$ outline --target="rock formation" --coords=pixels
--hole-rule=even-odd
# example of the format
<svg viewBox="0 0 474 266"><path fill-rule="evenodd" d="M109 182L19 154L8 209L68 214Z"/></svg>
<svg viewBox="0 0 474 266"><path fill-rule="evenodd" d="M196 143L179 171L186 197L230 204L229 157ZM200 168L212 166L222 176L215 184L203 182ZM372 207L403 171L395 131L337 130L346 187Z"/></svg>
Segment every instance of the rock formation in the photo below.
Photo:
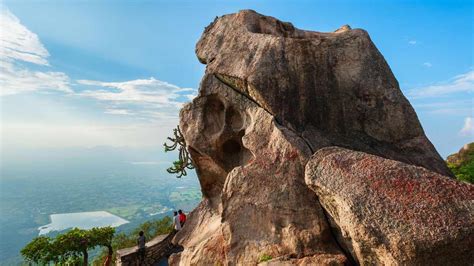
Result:
<svg viewBox="0 0 474 266"><path fill-rule="evenodd" d="M285 23L271 17L263 16L252 11L243 11L221 17L208 26L197 45L196 53L200 61L206 64L206 75L213 75L223 83L249 98L272 115L280 125L294 131L304 139L313 151L322 147L334 145L355 149L425 167L431 170L447 175L451 174L432 145L424 134L415 112L400 90L397 82L388 65L365 31L345 26L333 33L324 33L299 30L289 23Z"/></svg>
<svg viewBox="0 0 474 266"><path fill-rule="evenodd" d="M459 166L466 163L471 160L473 156L474 158L474 141L473 143L469 143L464 145L457 153L452 154L448 156L446 161L451 164L455 166Z"/></svg>
<svg viewBox="0 0 474 266"><path fill-rule="evenodd" d="M387 64L365 31L345 26L333 33L324 33L299 30L291 25L249 10L219 17L206 28L196 47L197 58L207 66L197 97L182 109L180 115L180 127L195 165L204 197L201 203L189 216L185 226L172 241L185 249L170 258L170 264L191 265L255 265L264 257L272 257L272 263L289 264L329 264L338 265L355 263L359 260L338 236L338 231L331 227L331 212L323 209L312 184L305 184L305 167L314 152L329 146L339 146L423 167L440 174L452 175L424 133L413 109L401 92L396 81Z"/></svg>
<svg viewBox="0 0 474 266"><path fill-rule="evenodd" d="M306 184L317 193L320 202L329 215L333 229L337 233L339 243L362 265L463 265L474 261L474 186L463 182L457 182L446 177L423 168L363 153L336 147L327 147L316 152L306 166Z"/></svg>

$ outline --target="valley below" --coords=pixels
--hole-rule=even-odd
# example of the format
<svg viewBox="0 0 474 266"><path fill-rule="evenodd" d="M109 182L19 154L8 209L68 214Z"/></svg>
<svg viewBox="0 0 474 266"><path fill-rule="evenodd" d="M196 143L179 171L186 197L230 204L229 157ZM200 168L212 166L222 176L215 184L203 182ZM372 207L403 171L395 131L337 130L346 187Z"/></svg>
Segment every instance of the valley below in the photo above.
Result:
<svg viewBox="0 0 474 266"><path fill-rule="evenodd" d="M157 148L153 151L142 151L141 156L129 151L105 148L73 151L61 159L50 156L51 161L29 160L32 171L26 171L18 161L2 161L2 172L0 186L0 208L2 215L0 219L0 238L3 240L0 245L0 265L19 265L23 262L19 252L23 246L40 233L39 228L52 223L50 216L69 214L62 225L54 224L48 234L53 236L69 225L86 227L94 226L117 225L117 232L128 232L145 221L158 219L171 214L172 210L181 209L187 212L191 211L201 199L199 184L193 171L188 176L178 179L166 172L167 164L172 158L172 154L165 154L171 158L162 158L161 149ZM141 164L131 163L134 159L149 160L157 163ZM68 216L75 213L84 219L66 221ZM102 152L107 159L99 159L95 155Z"/></svg>

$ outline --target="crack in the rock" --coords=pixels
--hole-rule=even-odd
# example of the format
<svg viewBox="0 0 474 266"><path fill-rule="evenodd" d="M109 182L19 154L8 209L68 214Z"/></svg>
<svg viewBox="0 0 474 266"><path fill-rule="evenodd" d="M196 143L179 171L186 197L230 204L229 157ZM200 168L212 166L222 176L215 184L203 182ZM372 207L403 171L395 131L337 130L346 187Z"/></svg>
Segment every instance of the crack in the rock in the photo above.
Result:
<svg viewBox="0 0 474 266"><path fill-rule="evenodd" d="M273 117L275 122L278 126L283 127L291 131L303 140L312 154L315 152L311 146L308 140L302 136L303 135L297 132L293 129L284 126L282 122L279 121L277 117L264 107L255 100L249 95L241 90L240 90L235 86L222 78L219 76L226 76L228 75L214 73L213 76L225 85L227 86L236 92L247 98L249 100L256 104L257 106L261 108L266 112ZM234 77L231 78L239 79L240 78Z"/></svg>
<svg viewBox="0 0 474 266"><path fill-rule="evenodd" d="M213 76L215 77L221 82L225 85L226 85L238 93L244 96L251 101L264 110L269 114L275 118L275 121L277 118L272 113L261 105L255 100L247 94L229 82L222 78L222 77L226 77L226 76L237 79L241 79L240 78L228 76L229 75L214 73ZM282 124L278 122L279 121L276 121L280 124Z"/></svg>
<svg viewBox="0 0 474 266"><path fill-rule="evenodd" d="M239 94L245 97L252 102L262 109L274 118L274 120L277 126L286 128L294 133L303 140L313 155L315 151L312 148L308 140L304 138L301 134L290 128L286 127L280 122L277 119L272 113L247 94L240 90L232 84L228 82L219 76L226 76L222 74L213 74L219 81ZM337 235L333 231L328 217L326 211L323 207L321 203L319 203L322 209L324 217L328 226L333 239L338 247L348 260L347 265L358 265L357 261L353 258L350 252L346 251L338 240ZM232 77L238 79L240 78ZM318 201L319 202L319 198Z"/></svg>
<svg viewBox="0 0 474 266"><path fill-rule="evenodd" d="M322 205L321 203L320 205L322 209L323 217L324 215L327 225L328 223L329 229L329 230L336 244L344 255L345 255L348 260L345 264L345 265L350 266L355 266L359 265L355 259L353 258L351 252L342 247L344 246L340 243L336 234L333 230L328 216L329 215Z"/></svg>
<svg viewBox="0 0 474 266"><path fill-rule="evenodd" d="M296 134L305 142L312 154L316 153L315 152L311 146L308 140L300 134L292 130L295 134Z"/></svg>

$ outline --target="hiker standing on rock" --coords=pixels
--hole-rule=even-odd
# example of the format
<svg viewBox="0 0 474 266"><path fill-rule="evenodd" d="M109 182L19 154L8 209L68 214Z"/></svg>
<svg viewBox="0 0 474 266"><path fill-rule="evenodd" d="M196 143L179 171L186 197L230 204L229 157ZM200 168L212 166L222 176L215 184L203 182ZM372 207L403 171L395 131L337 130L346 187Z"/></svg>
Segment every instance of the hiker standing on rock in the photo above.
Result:
<svg viewBox="0 0 474 266"><path fill-rule="evenodd" d="M181 230L181 225L179 217L178 212L174 211L173 226L175 231L177 231Z"/></svg>
<svg viewBox="0 0 474 266"><path fill-rule="evenodd" d="M139 236L137 240L138 250L138 261L139 259L138 265L144 265L145 256L146 248L146 239L143 231L139 231Z"/></svg>
<svg viewBox="0 0 474 266"><path fill-rule="evenodd" d="M185 222L186 222L186 216L182 210L178 210L180 224L182 228L183 227Z"/></svg>

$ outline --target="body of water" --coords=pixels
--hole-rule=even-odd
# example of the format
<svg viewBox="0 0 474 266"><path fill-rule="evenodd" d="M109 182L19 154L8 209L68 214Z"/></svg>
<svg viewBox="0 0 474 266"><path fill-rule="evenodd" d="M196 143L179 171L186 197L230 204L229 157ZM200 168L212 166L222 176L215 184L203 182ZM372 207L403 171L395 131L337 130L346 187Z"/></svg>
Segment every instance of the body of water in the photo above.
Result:
<svg viewBox="0 0 474 266"><path fill-rule="evenodd" d="M43 226L39 227L39 235L43 235L49 233L53 231L62 231L71 228L90 229L94 227L104 227L108 226L117 227L124 224L129 223L129 221L105 211L95 211L93 212L65 213L61 214L54 214L50 215L51 223Z"/></svg>

